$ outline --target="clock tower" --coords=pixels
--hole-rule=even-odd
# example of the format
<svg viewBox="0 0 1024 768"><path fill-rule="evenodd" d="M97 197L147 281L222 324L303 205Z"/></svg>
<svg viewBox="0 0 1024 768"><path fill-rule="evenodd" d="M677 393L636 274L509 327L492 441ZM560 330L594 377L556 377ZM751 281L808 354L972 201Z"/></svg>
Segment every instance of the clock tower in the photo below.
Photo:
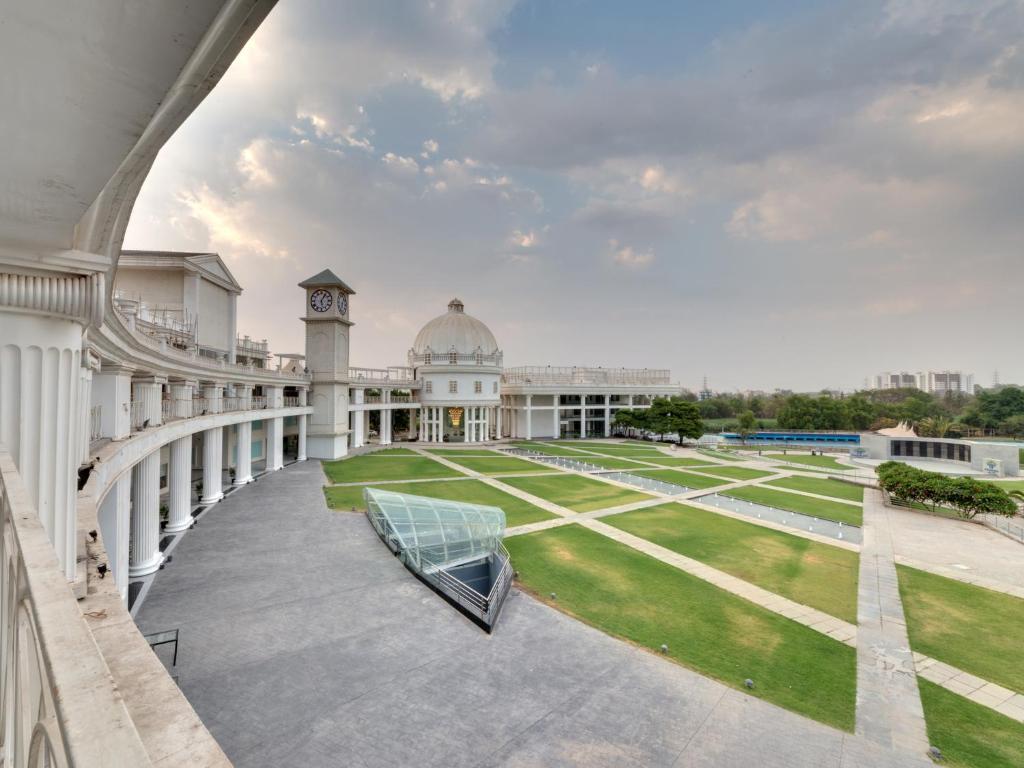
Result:
<svg viewBox="0 0 1024 768"><path fill-rule="evenodd" d="M313 412L310 418L307 440L307 453L310 458L337 459L347 454L349 427L349 332L353 324L349 318L350 298L355 292L331 271L327 269L297 285L305 289L306 309L303 320L306 325L306 366L312 377L311 402Z"/></svg>

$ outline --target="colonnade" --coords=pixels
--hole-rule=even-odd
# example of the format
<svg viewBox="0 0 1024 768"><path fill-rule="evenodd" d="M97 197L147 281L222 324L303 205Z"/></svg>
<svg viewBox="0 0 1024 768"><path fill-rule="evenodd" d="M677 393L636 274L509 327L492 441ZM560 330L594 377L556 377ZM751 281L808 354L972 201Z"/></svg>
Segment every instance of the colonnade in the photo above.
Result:
<svg viewBox="0 0 1024 768"><path fill-rule="evenodd" d="M533 393L522 395L508 395L503 397L499 412L503 417L503 425L507 425L507 430L499 429L499 435L530 440L536 434L543 437L561 437L561 410L580 410L580 437L611 437L614 412L622 408L644 408L650 406L650 398L637 402L633 394L624 395L626 402L612 403L610 394L595 395L603 399L598 403L587 403L587 398L594 395L571 393L580 399L579 403L561 404L562 392L543 396L552 398L552 405L535 405ZM588 412L601 411L600 419L588 419ZM592 432L588 426L588 422L600 421L600 425ZM523 397L522 401L516 403L516 397Z"/></svg>
<svg viewBox="0 0 1024 768"><path fill-rule="evenodd" d="M242 486L253 481L252 460L252 422L259 419L260 411L252 411L252 418L231 425L214 427L176 438L167 444L166 522L161 525L161 447L144 456L110 488L99 509L99 520L116 584L122 596L127 596L128 579L146 576L158 570L163 561L160 545L162 535L186 531L193 523L193 437L201 434L202 448L202 469L200 505L214 504L224 497L224 452L225 430L233 430L235 439L235 469L232 486ZM223 413L223 385L215 383L198 387L196 382L172 382L169 388L174 402L169 410L177 418ZM131 381L132 401L141 404L139 417L150 427L160 426L163 412L161 393L164 380L154 377ZM280 469L283 465L284 418L277 416L265 420L267 437L266 472ZM298 421L297 460L306 460L307 414L295 416ZM241 399L240 410L251 404L252 385L236 385L228 388L229 395ZM268 387L268 407L284 408L283 395L275 395L273 387ZM192 395L200 391L204 397L204 414L193 414ZM301 389L300 406L305 404L305 391Z"/></svg>

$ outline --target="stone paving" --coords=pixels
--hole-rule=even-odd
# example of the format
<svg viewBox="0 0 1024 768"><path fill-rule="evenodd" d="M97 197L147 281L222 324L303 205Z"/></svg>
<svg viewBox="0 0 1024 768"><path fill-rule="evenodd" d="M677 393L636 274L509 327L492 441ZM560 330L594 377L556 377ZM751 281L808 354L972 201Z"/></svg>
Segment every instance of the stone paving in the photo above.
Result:
<svg viewBox="0 0 1024 768"><path fill-rule="evenodd" d="M554 766L731 766L871 768L924 765L732 689L610 637L513 590L495 634L487 636L391 558L363 516L326 509L319 464L311 461L286 468L234 493L211 510L199 528L179 544L174 562L161 572L137 618L144 632L180 627L179 682L188 699L239 768L414 765L428 768Z"/></svg>
<svg viewBox="0 0 1024 768"><path fill-rule="evenodd" d="M898 585L887 507L883 505L881 491L869 489L864 494L864 537L861 550L858 594L857 685L856 732L879 746L908 754L921 755L928 749L927 733Z"/></svg>

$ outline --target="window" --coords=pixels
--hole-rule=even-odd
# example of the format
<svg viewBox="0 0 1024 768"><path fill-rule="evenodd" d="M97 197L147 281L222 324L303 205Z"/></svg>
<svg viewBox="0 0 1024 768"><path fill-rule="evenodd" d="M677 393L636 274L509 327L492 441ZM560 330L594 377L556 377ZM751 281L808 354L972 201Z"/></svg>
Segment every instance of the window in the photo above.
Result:
<svg viewBox="0 0 1024 768"><path fill-rule="evenodd" d="M498 382L494 380L493 385L493 393L497 394L498 390Z"/></svg>
<svg viewBox="0 0 1024 768"><path fill-rule="evenodd" d="M428 380L427 380L424 385L424 389L425 393L429 394L432 393L432 381Z"/></svg>
<svg viewBox="0 0 1024 768"><path fill-rule="evenodd" d="M474 393L479 394L483 393L482 392L482 382L480 381L475 381L474 384Z"/></svg>
<svg viewBox="0 0 1024 768"><path fill-rule="evenodd" d="M482 365L484 356L482 351L480 347L478 347L475 352L475 363L478 365Z"/></svg>
<svg viewBox="0 0 1024 768"><path fill-rule="evenodd" d="M452 349L448 354L449 362L451 364L458 364L458 354L456 350Z"/></svg>
<svg viewBox="0 0 1024 768"><path fill-rule="evenodd" d="M458 382L455 380L449 380L449 387L448 391L453 394L458 392Z"/></svg>
<svg viewBox="0 0 1024 768"><path fill-rule="evenodd" d="M428 365L432 364L431 363L431 352L427 351L424 356L424 363Z"/></svg>

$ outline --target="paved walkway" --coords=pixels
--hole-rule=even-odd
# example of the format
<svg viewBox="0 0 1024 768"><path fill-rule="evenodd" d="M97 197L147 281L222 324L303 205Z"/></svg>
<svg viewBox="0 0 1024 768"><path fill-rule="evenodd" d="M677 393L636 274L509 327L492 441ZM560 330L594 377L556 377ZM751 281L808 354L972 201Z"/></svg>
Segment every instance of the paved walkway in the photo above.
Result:
<svg viewBox="0 0 1024 768"><path fill-rule="evenodd" d="M928 748L927 734L898 586L889 516L891 508L884 506L881 492L866 488L864 498L864 526L858 589L857 686L856 733L879 746L912 755L924 755Z"/></svg>
<svg viewBox="0 0 1024 768"><path fill-rule="evenodd" d="M765 768L904 768L918 763L727 687L589 627L514 590L494 635L483 633L412 576L382 545L363 515L328 511L321 489L324 477L312 460L269 475L218 503L177 549L174 560L159 576L137 619L144 632L180 627L179 682L187 697L238 768L415 765L424 768L520 768L524 766L691 767L755 765Z"/></svg>

